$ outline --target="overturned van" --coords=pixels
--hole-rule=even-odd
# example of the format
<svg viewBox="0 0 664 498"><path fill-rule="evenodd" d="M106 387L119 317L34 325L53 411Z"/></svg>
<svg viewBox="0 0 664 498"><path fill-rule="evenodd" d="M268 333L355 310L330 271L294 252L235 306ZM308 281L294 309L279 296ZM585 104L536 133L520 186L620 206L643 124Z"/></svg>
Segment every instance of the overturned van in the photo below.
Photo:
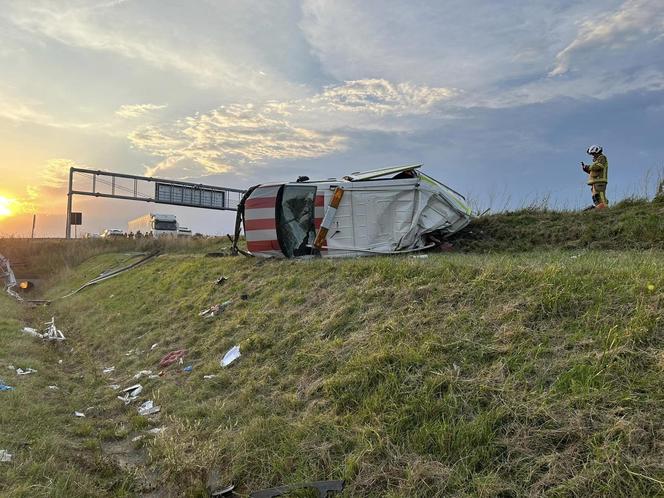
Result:
<svg viewBox="0 0 664 498"><path fill-rule="evenodd" d="M314 255L326 257L344 257L377 254L395 254L424 250L440 244L444 238L464 228L471 220L471 210L462 195L421 172L421 165L408 165L352 174L339 179L311 181L304 177L293 183L261 184L249 189L238 206L235 241L239 238L240 226L244 228L248 252L259 257L296 257Z"/></svg>

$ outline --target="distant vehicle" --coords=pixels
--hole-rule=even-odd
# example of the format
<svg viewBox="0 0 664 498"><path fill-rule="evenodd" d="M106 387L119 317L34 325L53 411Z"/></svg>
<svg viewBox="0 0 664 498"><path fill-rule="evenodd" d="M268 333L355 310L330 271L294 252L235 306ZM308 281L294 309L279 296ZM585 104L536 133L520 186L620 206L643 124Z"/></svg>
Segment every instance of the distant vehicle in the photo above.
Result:
<svg viewBox="0 0 664 498"><path fill-rule="evenodd" d="M192 230L186 227L178 227L177 236L180 237L192 237Z"/></svg>
<svg viewBox="0 0 664 498"><path fill-rule="evenodd" d="M446 237L464 228L471 220L471 210L462 195L420 171L421 165L409 165L351 174L340 179L311 181L306 177L300 177L297 182L258 185L249 190L238 207L235 240L239 239L240 225L244 226L248 252L261 257L294 257L312 255L332 257L406 253L430 248L441 244Z"/></svg>
<svg viewBox="0 0 664 498"><path fill-rule="evenodd" d="M178 223L175 215L165 214L156 214L150 213L128 222L128 231L135 233L141 232L143 236L163 237L165 236L178 237Z"/></svg>
<svg viewBox="0 0 664 498"><path fill-rule="evenodd" d="M119 238L125 238L125 232L119 229L107 229L102 232L101 237L102 238L106 239Z"/></svg>

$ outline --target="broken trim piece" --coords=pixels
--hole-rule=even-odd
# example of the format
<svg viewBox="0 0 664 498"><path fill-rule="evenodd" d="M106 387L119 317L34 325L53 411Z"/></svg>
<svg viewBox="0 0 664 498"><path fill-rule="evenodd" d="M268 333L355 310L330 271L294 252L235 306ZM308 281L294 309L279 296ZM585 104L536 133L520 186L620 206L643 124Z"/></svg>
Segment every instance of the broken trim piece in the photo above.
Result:
<svg viewBox="0 0 664 498"><path fill-rule="evenodd" d="M332 480L328 481L317 481L297 484L287 485L277 487L253 492L250 494L250 498L271 498L281 496L286 493L294 490L312 488L318 490L318 498L325 498L329 496L329 493L334 493L343 491L345 482L342 480Z"/></svg>

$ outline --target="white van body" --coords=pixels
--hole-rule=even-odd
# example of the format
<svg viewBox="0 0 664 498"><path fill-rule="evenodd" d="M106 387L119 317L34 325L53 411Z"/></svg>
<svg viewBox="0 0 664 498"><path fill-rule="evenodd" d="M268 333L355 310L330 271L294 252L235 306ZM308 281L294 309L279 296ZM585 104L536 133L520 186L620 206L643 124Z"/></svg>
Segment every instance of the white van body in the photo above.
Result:
<svg viewBox="0 0 664 498"><path fill-rule="evenodd" d="M151 235L155 237L162 237L167 236L178 237L178 223L175 215L165 214L155 214L151 213L135 219L128 222L128 231L135 234L140 231L144 235Z"/></svg>
<svg viewBox="0 0 664 498"><path fill-rule="evenodd" d="M245 200L241 213L249 252L259 257L295 257L309 255L318 255L326 257L341 257L412 252L429 248L439 244L444 238L464 228L471 220L471 210L462 195L419 171L420 165L409 165L348 175L340 179L257 185ZM313 243L325 217L328 230L321 248L314 248ZM334 193L338 188L343 189L343 195L336 211L330 206Z"/></svg>

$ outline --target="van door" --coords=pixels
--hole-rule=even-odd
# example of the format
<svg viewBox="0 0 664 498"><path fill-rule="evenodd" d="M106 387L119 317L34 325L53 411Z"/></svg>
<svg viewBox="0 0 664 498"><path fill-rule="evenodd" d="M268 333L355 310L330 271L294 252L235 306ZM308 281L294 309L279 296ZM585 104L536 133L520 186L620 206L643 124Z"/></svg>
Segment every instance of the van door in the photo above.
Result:
<svg viewBox="0 0 664 498"><path fill-rule="evenodd" d="M277 200L276 219L278 241L284 255L288 258L312 254L314 250L309 246L313 245L316 235L314 221L314 202L317 190L315 186L307 185L284 185L280 190Z"/></svg>

